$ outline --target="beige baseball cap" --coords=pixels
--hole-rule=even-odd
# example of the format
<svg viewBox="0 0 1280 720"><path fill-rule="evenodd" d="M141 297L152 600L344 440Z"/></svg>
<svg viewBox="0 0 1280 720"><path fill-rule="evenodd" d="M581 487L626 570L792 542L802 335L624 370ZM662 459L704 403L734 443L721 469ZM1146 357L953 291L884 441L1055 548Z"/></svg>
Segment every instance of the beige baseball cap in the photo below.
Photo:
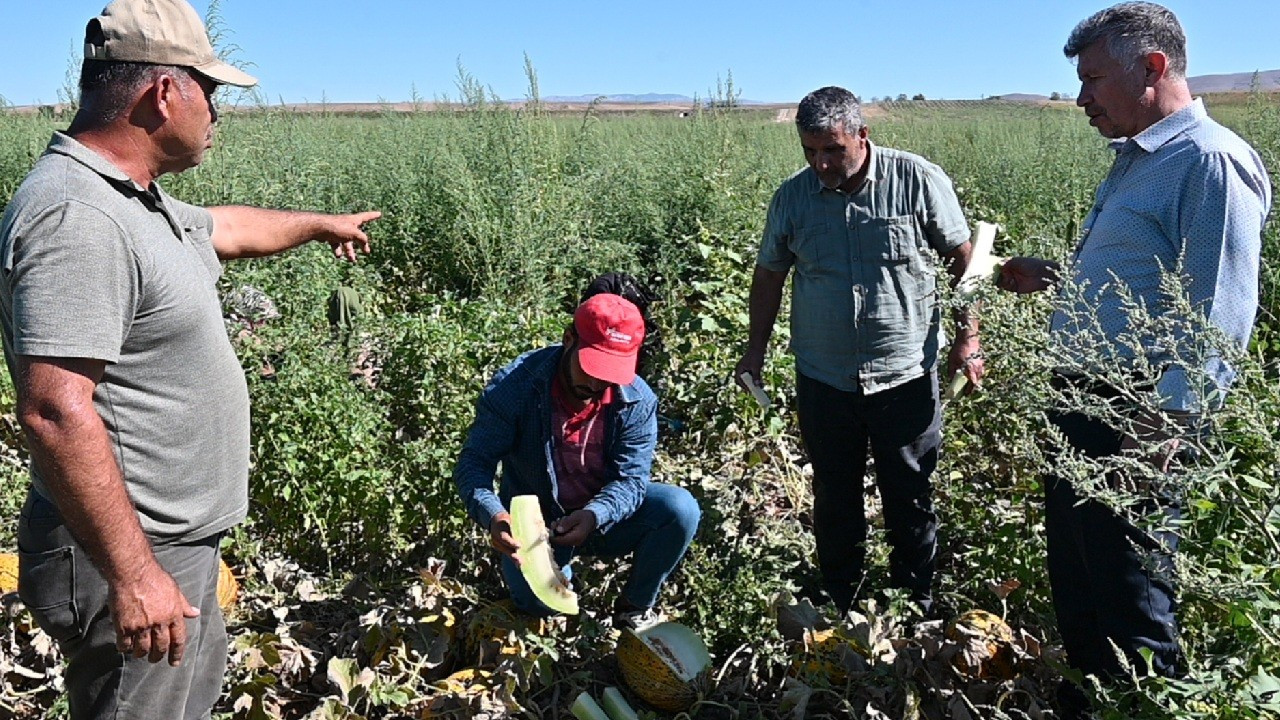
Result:
<svg viewBox="0 0 1280 720"><path fill-rule="evenodd" d="M218 83L247 87L258 84L256 78L218 59L207 35L204 24L195 10L186 0L115 0L87 24L84 55L85 60L118 61L189 67Z"/></svg>

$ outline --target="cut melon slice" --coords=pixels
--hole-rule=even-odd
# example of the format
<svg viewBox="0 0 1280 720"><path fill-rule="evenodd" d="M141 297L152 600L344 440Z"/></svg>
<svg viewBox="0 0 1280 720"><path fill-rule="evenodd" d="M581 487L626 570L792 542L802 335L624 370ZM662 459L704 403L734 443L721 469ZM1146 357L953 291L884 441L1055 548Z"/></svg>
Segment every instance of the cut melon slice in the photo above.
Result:
<svg viewBox="0 0 1280 720"><path fill-rule="evenodd" d="M990 223L978 222L972 238L972 248L968 265L956 288L961 297L967 300L976 294L982 282L997 275L1006 259L992 254L995 237L999 226Z"/></svg>
<svg viewBox="0 0 1280 720"><path fill-rule="evenodd" d="M639 720L638 716L616 687L609 686L604 690L601 699L601 703L610 720Z"/></svg>
<svg viewBox="0 0 1280 720"><path fill-rule="evenodd" d="M582 691L577 697L570 709L572 714L579 720L611 720L605 712L595 700L585 691Z"/></svg>
<svg viewBox="0 0 1280 720"><path fill-rule="evenodd" d="M553 556L553 547L549 541L549 533L541 512L537 495L520 495L512 498L510 511L512 518L511 523L515 540L520 546L516 553L522 574L539 601L554 612L566 614L575 614L579 612L577 595L570 589Z"/></svg>

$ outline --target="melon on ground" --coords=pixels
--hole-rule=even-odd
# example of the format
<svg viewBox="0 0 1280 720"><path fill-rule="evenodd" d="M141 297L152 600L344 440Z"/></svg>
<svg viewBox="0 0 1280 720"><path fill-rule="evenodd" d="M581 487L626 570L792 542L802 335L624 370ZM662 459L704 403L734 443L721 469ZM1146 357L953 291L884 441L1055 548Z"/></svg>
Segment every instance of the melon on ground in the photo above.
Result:
<svg viewBox="0 0 1280 720"><path fill-rule="evenodd" d="M622 675L628 686L647 703L662 710L677 712L688 709L698 697L699 687L710 664L710 655L703 641L686 626L673 622L662 622L640 631L624 630L617 646L617 658Z"/></svg>
<svg viewBox="0 0 1280 720"><path fill-rule="evenodd" d="M961 646L951 662L965 676L989 679L1012 679L1015 673L1014 658L1014 635L1012 629L998 616L980 609L973 609L963 613L950 623L945 632L947 638Z"/></svg>
<svg viewBox="0 0 1280 720"><path fill-rule="evenodd" d="M239 584L227 563L220 559L220 564L217 585L217 595L218 605L224 612L230 610L237 600L239 592Z"/></svg>
<svg viewBox="0 0 1280 720"><path fill-rule="evenodd" d="M0 594L5 594L16 592L18 583L18 558L16 554L12 553L4 553L0 555Z"/></svg>

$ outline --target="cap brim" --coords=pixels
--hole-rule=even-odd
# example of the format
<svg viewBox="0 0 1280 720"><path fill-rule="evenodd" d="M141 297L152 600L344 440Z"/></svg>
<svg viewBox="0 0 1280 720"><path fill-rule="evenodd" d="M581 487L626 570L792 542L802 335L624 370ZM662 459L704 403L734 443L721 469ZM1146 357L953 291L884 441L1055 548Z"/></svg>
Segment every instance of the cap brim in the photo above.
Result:
<svg viewBox="0 0 1280 720"><path fill-rule="evenodd" d="M251 87L258 84L258 79L231 65L217 59L212 62L193 67L193 69L217 83L242 87Z"/></svg>
<svg viewBox="0 0 1280 720"><path fill-rule="evenodd" d="M578 359L583 371L588 375L594 378L618 385L629 385L634 381L636 374L637 356L633 354L620 356L589 347L580 347L578 351Z"/></svg>

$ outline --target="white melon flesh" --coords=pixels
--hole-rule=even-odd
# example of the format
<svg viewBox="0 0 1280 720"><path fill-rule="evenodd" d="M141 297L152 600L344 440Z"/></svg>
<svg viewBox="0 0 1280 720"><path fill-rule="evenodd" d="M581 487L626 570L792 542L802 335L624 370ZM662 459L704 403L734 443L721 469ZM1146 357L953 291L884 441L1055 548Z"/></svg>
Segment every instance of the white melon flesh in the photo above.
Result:
<svg viewBox="0 0 1280 720"><path fill-rule="evenodd" d="M710 664L710 657L705 644L690 628L678 623L666 622L637 633L657 656L661 657L682 681L690 682L704 669Z"/></svg>
<svg viewBox="0 0 1280 720"><path fill-rule="evenodd" d="M617 688L610 686L603 691L601 703L610 720L639 720L636 713Z"/></svg>
<svg viewBox="0 0 1280 720"><path fill-rule="evenodd" d="M568 586L553 557L553 548L549 541L549 533L542 515L538 498L534 495L523 495L512 498L510 510L514 537L519 546L516 554L519 560L522 574L539 601L554 612L576 615L579 611L577 596Z"/></svg>
<svg viewBox="0 0 1280 720"><path fill-rule="evenodd" d="M611 720L600 706L588 693L584 691L578 695L570 709L572 714L579 720Z"/></svg>

